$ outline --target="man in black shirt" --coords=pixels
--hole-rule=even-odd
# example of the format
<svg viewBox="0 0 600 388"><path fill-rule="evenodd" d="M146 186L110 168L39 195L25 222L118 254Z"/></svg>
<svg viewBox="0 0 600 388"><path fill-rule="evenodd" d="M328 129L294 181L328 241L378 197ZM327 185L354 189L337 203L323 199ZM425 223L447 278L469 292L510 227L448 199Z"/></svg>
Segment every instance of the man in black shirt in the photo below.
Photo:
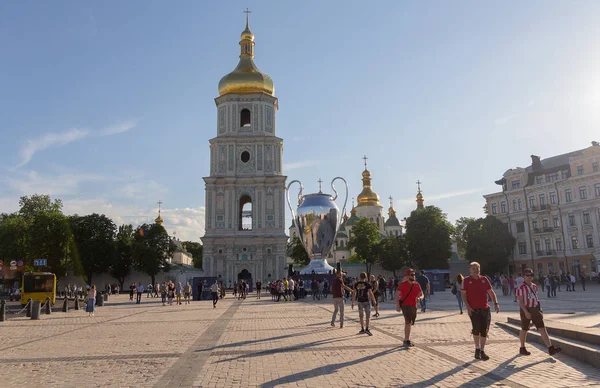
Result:
<svg viewBox="0 0 600 388"><path fill-rule="evenodd" d="M425 312L427 307L426 305L427 299L430 295L430 283L429 279L425 276L425 272L423 271L422 270L420 276L417 277L417 281L421 287L422 292L423 290L424 297L420 300L421 312Z"/></svg>
<svg viewBox="0 0 600 388"><path fill-rule="evenodd" d="M352 307L354 309L355 299L358 301L359 317L360 318L361 330L359 334L367 333L370 337L372 334L369 329L370 317L370 306L369 301L370 299L375 307L377 304L372 289L372 287L367 280L367 274L363 272L360 275L360 279L354 286L354 291L352 295ZM364 323L364 316L366 312L366 330Z"/></svg>

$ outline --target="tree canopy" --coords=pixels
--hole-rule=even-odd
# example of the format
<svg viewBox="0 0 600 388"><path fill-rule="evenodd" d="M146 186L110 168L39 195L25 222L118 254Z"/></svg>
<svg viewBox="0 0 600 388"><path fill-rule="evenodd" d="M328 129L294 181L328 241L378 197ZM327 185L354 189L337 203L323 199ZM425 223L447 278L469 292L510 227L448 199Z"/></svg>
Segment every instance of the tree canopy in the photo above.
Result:
<svg viewBox="0 0 600 388"><path fill-rule="evenodd" d="M110 267L109 272L119 283L122 290L125 279L130 272L134 264L133 257L133 235L134 231L132 225L121 225L118 229L115 244L116 253Z"/></svg>
<svg viewBox="0 0 600 388"><path fill-rule="evenodd" d="M461 258L466 258L466 241L464 237L464 232L469 223L476 221L476 218L470 217L462 217L455 221L455 231L453 235L455 240L457 244L457 249L458 253Z"/></svg>
<svg viewBox="0 0 600 388"><path fill-rule="evenodd" d="M492 216L478 219L469 223L465 229L463 236L466 241L466 253L465 258L470 261L478 261L481 265L483 271L488 274L492 274L498 272L503 272L507 267L509 263L509 259L516 242L515 238L510 234L507 225Z"/></svg>
<svg viewBox="0 0 600 388"><path fill-rule="evenodd" d="M410 260L417 266L422 269L445 269L449 268L449 259L451 255L452 242L451 236L454 231L453 226L448 222L447 217L438 207L432 206L427 206L413 211L407 220L406 227L406 239L408 250L410 253Z"/></svg>
<svg viewBox="0 0 600 388"><path fill-rule="evenodd" d="M182 245L185 249L187 251L192 254L192 258L194 267L202 269L203 247L202 243L197 242L187 241L182 241Z"/></svg>
<svg viewBox="0 0 600 388"><path fill-rule="evenodd" d="M348 243L348 247L354 250L357 260L359 260L366 265L366 271L370 276L372 265L377 262L379 252L378 251L379 246L378 245L381 236L378 225L366 218L361 218L353 226Z"/></svg>
<svg viewBox="0 0 600 388"><path fill-rule="evenodd" d="M298 236L294 236L291 242L289 247L288 247L290 255L295 265L300 266L305 266L310 263L310 259L299 237Z"/></svg>
<svg viewBox="0 0 600 388"><path fill-rule="evenodd" d="M396 276L396 272L409 265L409 257L405 239L404 236L392 236L381 239L379 242L379 246L378 250L379 254L379 261L382 267L386 270L393 272L395 278Z"/></svg>
<svg viewBox="0 0 600 388"><path fill-rule="evenodd" d="M134 235L133 252L134 263L136 268L150 276L154 285L156 275L161 271L168 272L170 268L170 263L166 260L171 259L176 247L162 225L156 224L142 224L136 231Z"/></svg>

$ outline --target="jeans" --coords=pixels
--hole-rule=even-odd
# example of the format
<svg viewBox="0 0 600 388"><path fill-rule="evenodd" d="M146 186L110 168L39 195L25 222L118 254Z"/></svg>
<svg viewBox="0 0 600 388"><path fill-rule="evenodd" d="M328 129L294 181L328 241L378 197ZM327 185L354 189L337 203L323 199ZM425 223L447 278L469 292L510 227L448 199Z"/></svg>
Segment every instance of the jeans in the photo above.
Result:
<svg viewBox="0 0 600 388"><path fill-rule="evenodd" d="M425 296L421 299L420 303L420 307L423 309L426 309L427 301L426 296Z"/></svg>
<svg viewBox="0 0 600 388"><path fill-rule="evenodd" d="M140 304L141 303L141 299L143 294L142 292L137 292L136 304Z"/></svg>
<svg viewBox="0 0 600 388"><path fill-rule="evenodd" d="M336 319L339 310L340 318L340 325L343 325L344 319L344 298L333 298L334 310L332 317L332 323L334 323Z"/></svg>
<svg viewBox="0 0 600 388"><path fill-rule="evenodd" d="M213 301L213 306L216 306L217 303L219 298L218 297L218 293L216 292L211 292Z"/></svg>
<svg viewBox="0 0 600 388"><path fill-rule="evenodd" d="M463 303L462 296L459 290L456 295L457 301L458 301L459 309L462 313L463 309Z"/></svg>

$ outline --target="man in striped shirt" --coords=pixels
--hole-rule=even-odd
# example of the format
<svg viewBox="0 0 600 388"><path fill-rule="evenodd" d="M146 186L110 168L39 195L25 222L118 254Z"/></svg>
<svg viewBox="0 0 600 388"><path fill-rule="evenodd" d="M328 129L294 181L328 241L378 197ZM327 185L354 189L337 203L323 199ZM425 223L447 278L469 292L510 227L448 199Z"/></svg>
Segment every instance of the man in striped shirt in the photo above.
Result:
<svg viewBox="0 0 600 388"><path fill-rule="evenodd" d="M544 343L548 348L549 355L554 355L560 352L561 348L552 345L543 321L543 313L540 307L538 296L538 288L533 282L533 278L534 274L532 269L527 268L523 271L524 277L524 283L516 289L516 296L518 300L520 308L521 323L520 340L521 345L520 350L520 355L530 355L531 353L526 349L525 344L527 333L532 323L536 326Z"/></svg>

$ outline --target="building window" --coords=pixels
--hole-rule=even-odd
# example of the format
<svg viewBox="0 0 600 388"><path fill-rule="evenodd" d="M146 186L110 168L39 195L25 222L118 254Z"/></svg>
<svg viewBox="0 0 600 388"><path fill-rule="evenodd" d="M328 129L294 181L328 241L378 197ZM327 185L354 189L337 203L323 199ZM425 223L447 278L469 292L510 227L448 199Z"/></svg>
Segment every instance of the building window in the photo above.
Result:
<svg viewBox="0 0 600 388"><path fill-rule="evenodd" d="M506 213L507 211L506 203L507 202L503 201L501 203L501 213Z"/></svg>
<svg viewBox="0 0 600 388"><path fill-rule="evenodd" d="M556 204L556 193L554 192L550 192L549 195L550 200L550 204Z"/></svg>
<svg viewBox="0 0 600 388"><path fill-rule="evenodd" d="M559 249L559 251L563 250L562 240L560 239L556 239L556 247L558 251Z"/></svg>
<svg viewBox="0 0 600 388"><path fill-rule="evenodd" d="M590 216L589 212L585 211L584 213L583 211L583 223L586 224L590 224Z"/></svg>
<svg viewBox="0 0 600 388"><path fill-rule="evenodd" d="M513 211L517 211L517 201L515 200L514 199L512 203L513 205ZM599 187L600 189L600 184Z"/></svg>
<svg viewBox="0 0 600 388"><path fill-rule="evenodd" d="M572 202L573 198L571 189L567 189L566 188L565 193L566 202Z"/></svg>
<svg viewBox="0 0 600 388"><path fill-rule="evenodd" d="M600 162L597 161L593 162L593 170L594 172L598 172L600 170L599 163Z"/></svg>
<svg viewBox="0 0 600 388"><path fill-rule="evenodd" d="M578 240L576 236L571 237L572 249L577 249L579 248L578 244Z"/></svg>
<svg viewBox="0 0 600 388"><path fill-rule="evenodd" d="M587 187L583 186L579 188L580 199L587 199Z"/></svg>
<svg viewBox="0 0 600 388"><path fill-rule="evenodd" d="M578 166L577 169L577 174L579 175L583 175L584 173L584 167L582 166Z"/></svg>
<svg viewBox="0 0 600 388"><path fill-rule="evenodd" d="M553 226L556 228L560 227L559 217L554 217L553 220Z"/></svg>
<svg viewBox="0 0 600 388"><path fill-rule="evenodd" d="M568 179L570 175L570 170L568 169L566 169L561 171L561 179Z"/></svg>
<svg viewBox="0 0 600 388"><path fill-rule="evenodd" d="M240 113L240 127L247 127L251 125L251 114L250 110L246 109L242 109Z"/></svg>
<svg viewBox="0 0 600 388"><path fill-rule="evenodd" d="M545 228L549 227L548 219L543 219L542 222L543 220L542 224L543 228Z"/></svg>
<svg viewBox="0 0 600 388"><path fill-rule="evenodd" d="M492 213L493 215L497 215L497 203L493 203L492 206Z"/></svg>
<svg viewBox="0 0 600 388"><path fill-rule="evenodd" d="M570 213L568 216L569 222L569 226L575 226L575 218L574 214Z"/></svg>
<svg viewBox="0 0 600 388"><path fill-rule="evenodd" d="M550 239L546 239L545 242L545 249L549 254L552 249L551 245L551 241Z"/></svg>
<svg viewBox="0 0 600 388"><path fill-rule="evenodd" d="M516 189L520 188L520 180L513 180L512 183L512 189Z"/></svg>
<svg viewBox="0 0 600 388"><path fill-rule="evenodd" d="M596 197L600 197L600 184L596 184L595 187L595 195Z"/></svg>
<svg viewBox="0 0 600 388"><path fill-rule="evenodd" d="M518 206L519 210L522 210L522 200L520 199L518 199Z"/></svg>
<svg viewBox="0 0 600 388"><path fill-rule="evenodd" d="M521 233L525 232L524 222L520 221L516 223L516 225L517 233Z"/></svg>
<svg viewBox="0 0 600 388"><path fill-rule="evenodd" d="M546 199L545 194L540 194L539 197L539 202L540 206L545 206L546 204Z"/></svg>
<svg viewBox="0 0 600 388"><path fill-rule="evenodd" d="M548 183L553 182L558 180L558 172L553 172L555 173L546 174L546 182Z"/></svg>
<svg viewBox="0 0 600 388"><path fill-rule="evenodd" d="M537 220L533 220L532 222L532 226L534 230L537 230L538 228L538 222Z"/></svg>
<svg viewBox="0 0 600 388"><path fill-rule="evenodd" d="M540 240L539 242L539 240L535 240L534 246L535 244L535 250L537 253L541 252Z"/></svg>
<svg viewBox="0 0 600 388"><path fill-rule="evenodd" d="M593 248L594 246L593 239L593 235L589 234L587 235L586 236L586 244L587 248Z"/></svg>
<svg viewBox="0 0 600 388"><path fill-rule="evenodd" d="M243 151L241 154L240 158L243 163L247 163L250 159L250 153L247 151Z"/></svg>
<svg viewBox="0 0 600 388"><path fill-rule="evenodd" d="M537 176L536 179L536 183L538 184L542 184L544 179L543 180L543 176Z"/></svg>
<svg viewBox="0 0 600 388"><path fill-rule="evenodd" d="M535 198L536 197L533 196L529 197L529 204L530 208L534 208L535 206Z"/></svg>
<svg viewBox="0 0 600 388"><path fill-rule="evenodd" d="M527 252L526 243L519 243L518 246L519 254L527 254Z"/></svg>
<svg viewBox="0 0 600 388"><path fill-rule="evenodd" d="M243 195L239 201L239 212L238 216L239 230L252 230L253 223L252 220L252 199L247 195Z"/></svg>

